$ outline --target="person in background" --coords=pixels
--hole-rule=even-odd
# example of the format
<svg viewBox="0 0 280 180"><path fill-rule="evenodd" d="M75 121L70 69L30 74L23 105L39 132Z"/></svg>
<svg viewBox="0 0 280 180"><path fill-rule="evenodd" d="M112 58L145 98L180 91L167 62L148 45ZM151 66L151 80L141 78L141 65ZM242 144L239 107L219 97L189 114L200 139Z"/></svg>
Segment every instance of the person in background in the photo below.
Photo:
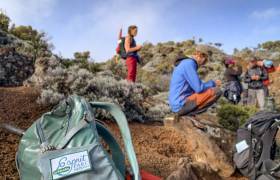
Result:
<svg viewBox="0 0 280 180"><path fill-rule="evenodd" d="M141 45L137 45L135 40L134 38L137 34L137 30L138 30L137 26L133 25L130 25L128 29L128 34L125 38L125 45L126 57L127 75L127 81L131 82L135 82L136 80L137 66L137 62L139 62L140 61L139 56L137 53L142 47Z"/></svg>
<svg viewBox="0 0 280 180"><path fill-rule="evenodd" d="M242 67L238 65L237 65L236 61L232 58L227 58L224 63L226 68L224 76L226 81L224 95L229 101L235 104L238 104L241 99L241 95L242 91L243 91L241 81L240 83L241 78L240 77L242 73Z"/></svg>
<svg viewBox="0 0 280 180"><path fill-rule="evenodd" d="M219 80L214 81L212 80L204 82L200 79L197 71L199 67L205 64L211 56L212 52L208 50L210 48L205 45L198 45L192 57L188 58L184 58L178 59L175 63L175 67L172 76L170 84L169 99L169 104L171 108L172 112L176 113L175 117L178 117L186 115L192 116L205 111L213 104L218 100L222 93L218 86L221 86L221 81Z"/></svg>
<svg viewBox="0 0 280 180"><path fill-rule="evenodd" d="M258 66L257 60L254 56L253 59L252 57L248 66L248 69L246 73L244 78L244 82L248 84L248 102L246 102L250 105L255 105L258 103L260 110L264 110L265 98L263 81L268 79L268 75L265 69L261 67Z"/></svg>
<svg viewBox="0 0 280 180"><path fill-rule="evenodd" d="M279 65L275 67L275 70L278 72L280 72L280 65Z"/></svg>
<svg viewBox="0 0 280 180"><path fill-rule="evenodd" d="M266 59L264 60L258 60L257 65L258 63L258 66L262 67L266 70L268 74L268 78L267 79L263 81L264 87L264 92L266 97L270 96L269 95L269 86L272 82L272 80L270 80L269 75L277 70L276 69L274 66L272 61L270 60L266 60Z"/></svg>

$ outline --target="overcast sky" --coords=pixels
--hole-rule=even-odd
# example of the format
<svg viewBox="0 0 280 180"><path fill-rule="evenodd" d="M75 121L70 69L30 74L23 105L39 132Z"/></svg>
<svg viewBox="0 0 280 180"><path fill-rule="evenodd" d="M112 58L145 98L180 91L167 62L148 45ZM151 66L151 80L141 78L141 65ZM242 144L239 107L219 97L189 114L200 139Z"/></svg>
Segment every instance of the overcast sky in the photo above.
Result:
<svg viewBox="0 0 280 180"><path fill-rule="evenodd" d="M204 0L143 0L139 1L127 0L20 0L0 0L0 8L4 10L16 25L31 25L37 29L45 31L50 36L55 47L54 53L60 53L65 57L72 57L74 52L89 50L93 59L99 61L103 61L108 59L114 55L117 42L118 31L123 26L125 34L130 24L136 24L139 28L139 33L136 39L139 44L147 41L154 43L168 41L182 41L194 37L200 37L206 42L218 42L223 43L222 49L228 53L232 53L233 48L255 47L259 43L270 40L280 40L280 0Z"/></svg>

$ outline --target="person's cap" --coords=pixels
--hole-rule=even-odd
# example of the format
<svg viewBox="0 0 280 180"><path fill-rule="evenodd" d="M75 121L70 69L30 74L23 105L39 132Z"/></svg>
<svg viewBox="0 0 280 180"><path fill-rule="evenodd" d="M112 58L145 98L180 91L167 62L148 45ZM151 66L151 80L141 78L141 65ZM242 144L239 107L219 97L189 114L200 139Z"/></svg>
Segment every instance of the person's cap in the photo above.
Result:
<svg viewBox="0 0 280 180"><path fill-rule="evenodd" d="M208 61L210 59L213 53L211 50L211 48L207 45L197 45L195 50L200 52L208 56Z"/></svg>

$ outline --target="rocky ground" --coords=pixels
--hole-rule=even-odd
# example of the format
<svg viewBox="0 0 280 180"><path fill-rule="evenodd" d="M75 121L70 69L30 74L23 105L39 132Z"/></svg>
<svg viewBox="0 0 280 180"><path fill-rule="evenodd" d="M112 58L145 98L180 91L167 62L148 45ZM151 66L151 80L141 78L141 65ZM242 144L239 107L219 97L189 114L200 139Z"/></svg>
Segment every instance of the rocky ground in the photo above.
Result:
<svg viewBox="0 0 280 180"><path fill-rule="evenodd" d="M11 124L19 127L25 129L29 127L35 119L37 119L47 109L38 106L35 102L37 97L37 92L31 89L27 88L0 88L0 122L7 122ZM17 171L15 165L15 154L20 139L18 136L4 132L0 129L0 163L1 161L0 168L0 179L18 179Z"/></svg>
<svg viewBox="0 0 280 180"><path fill-rule="evenodd" d="M182 161L193 161L194 157L192 154L195 150L191 144L192 140L187 138L185 134L170 127L166 127L159 123L146 124L130 123L130 127L137 157L141 168L161 177L166 178L172 173L176 173ZM42 113L47 111L51 108L45 107L41 107L35 102L39 94L36 90L25 87L19 87L17 88L0 88L0 122L5 122L10 123L24 129L28 128ZM18 143L20 139L18 136L0 130L0 161L2 162L0 165L0 179L19 179L15 165L14 159ZM211 170L210 173L205 171L210 168L198 162L192 164L192 169L202 170L196 173L205 173L201 175L202 179L214 179L219 176ZM120 141L120 136L118 132L118 129L115 124L108 122L107 124ZM244 178L234 176L226 179L237 180ZM201 117L205 119L207 117Z"/></svg>

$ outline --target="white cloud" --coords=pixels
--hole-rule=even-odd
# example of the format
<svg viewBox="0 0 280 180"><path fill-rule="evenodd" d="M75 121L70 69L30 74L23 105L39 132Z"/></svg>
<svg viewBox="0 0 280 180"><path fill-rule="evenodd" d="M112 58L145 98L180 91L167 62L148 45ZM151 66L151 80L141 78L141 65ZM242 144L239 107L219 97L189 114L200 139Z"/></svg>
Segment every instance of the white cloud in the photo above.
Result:
<svg viewBox="0 0 280 180"><path fill-rule="evenodd" d="M52 12L52 10L55 4L55 0L1 0L0 2L0 6L3 11L7 13L14 23L19 24L23 24L42 21L42 19L46 18L50 16Z"/></svg>
<svg viewBox="0 0 280 180"><path fill-rule="evenodd" d="M268 8L270 9L266 9L261 11L254 11L251 15L251 17L258 19L269 19L280 16L280 9L272 8Z"/></svg>

